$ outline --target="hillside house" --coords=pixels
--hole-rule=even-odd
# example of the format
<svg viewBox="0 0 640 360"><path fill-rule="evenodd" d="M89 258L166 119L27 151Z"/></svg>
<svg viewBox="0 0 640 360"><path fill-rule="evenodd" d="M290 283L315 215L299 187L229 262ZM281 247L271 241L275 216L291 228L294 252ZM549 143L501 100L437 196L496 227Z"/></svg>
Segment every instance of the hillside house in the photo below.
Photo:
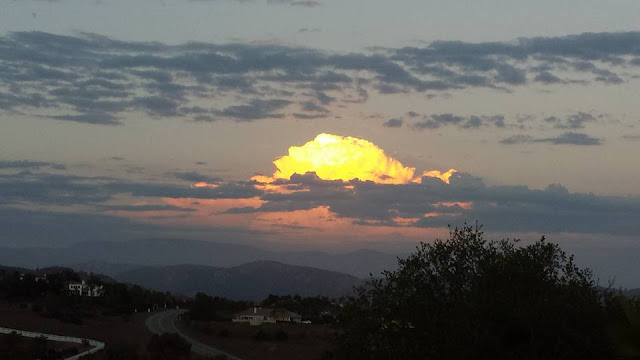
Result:
<svg viewBox="0 0 640 360"><path fill-rule="evenodd" d="M298 323L302 323L302 317L298 314L287 310L283 308L274 309L270 308L253 307L243 311L234 315L232 322L247 322L252 325L260 325L264 323L289 322Z"/></svg>
<svg viewBox="0 0 640 360"><path fill-rule="evenodd" d="M91 286L83 280L81 283L69 283L68 286L69 294L74 295L92 297L98 297L104 295L104 285L97 285Z"/></svg>

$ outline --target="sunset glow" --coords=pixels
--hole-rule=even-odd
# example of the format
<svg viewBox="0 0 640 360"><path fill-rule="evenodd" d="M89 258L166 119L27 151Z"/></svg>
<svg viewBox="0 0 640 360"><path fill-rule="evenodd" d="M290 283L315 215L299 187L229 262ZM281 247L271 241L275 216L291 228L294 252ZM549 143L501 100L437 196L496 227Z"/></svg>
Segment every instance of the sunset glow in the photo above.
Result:
<svg viewBox="0 0 640 360"><path fill-rule="evenodd" d="M425 171L420 177L414 178L415 168L405 166L399 161L388 155L380 148L368 140L347 136L343 136L321 133L312 140L301 146L293 146L289 148L288 155L282 156L273 162L277 169L272 176L256 175L251 179L261 184L261 188L268 190L276 190L278 186L270 185L276 179L290 179L293 174L304 174L308 172L314 172L320 179L348 181L354 179L384 184L405 184L411 182L420 183L423 176L437 178L448 184L450 178L457 170L451 169L443 173L437 170Z"/></svg>

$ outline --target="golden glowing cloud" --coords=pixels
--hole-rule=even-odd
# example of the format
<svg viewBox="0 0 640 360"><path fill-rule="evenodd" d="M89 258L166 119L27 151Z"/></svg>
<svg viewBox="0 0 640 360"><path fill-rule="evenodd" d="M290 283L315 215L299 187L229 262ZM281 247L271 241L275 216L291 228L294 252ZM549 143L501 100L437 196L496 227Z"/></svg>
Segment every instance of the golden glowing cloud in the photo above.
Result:
<svg viewBox="0 0 640 360"><path fill-rule="evenodd" d="M313 140L299 147L295 146L289 148L289 153L273 162L277 169L273 176L277 179L289 179L294 173L303 174L314 171L318 177L324 180L339 180L348 181L355 178L365 181L369 180L377 183L392 184L404 184L412 180L415 168L405 166L397 160L385 154L383 150L367 140L322 133Z"/></svg>
<svg viewBox="0 0 640 360"><path fill-rule="evenodd" d="M257 186L263 189L278 191L279 186L270 184L277 179L289 179L294 174L304 174L308 172L315 172L320 179L349 181L356 178L363 181L371 181L384 184L405 184L410 182L419 183L423 177L435 177L448 184L451 176L457 171L453 168L443 173L437 170L426 171L414 179L415 168L405 166L399 161L389 156L380 148L371 142L366 140L353 137L321 133L312 140L301 146L291 146L287 155L283 156L273 162L277 169L272 177L261 175L256 175L251 179L263 185Z"/></svg>

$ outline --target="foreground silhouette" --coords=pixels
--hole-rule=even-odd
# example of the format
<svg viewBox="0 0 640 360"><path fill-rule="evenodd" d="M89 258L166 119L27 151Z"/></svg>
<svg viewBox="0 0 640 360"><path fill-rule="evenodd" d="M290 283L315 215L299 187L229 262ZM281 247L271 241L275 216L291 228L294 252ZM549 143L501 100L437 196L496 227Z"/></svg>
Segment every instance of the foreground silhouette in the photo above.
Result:
<svg viewBox="0 0 640 360"><path fill-rule="evenodd" d="M399 270L384 273L384 279L373 279L356 291L356 295L346 303L339 322L341 332L335 352L331 356L341 359L574 359L607 359L613 356L613 348L607 332L606 293L597 287L588 269L581 269L557 245L546 242L544 238L529 246L517 246L517 240L488 241L484 239L482 229L478 225L452 230L449 239L428 244L422 243L412 255L399 261Z"/></svg>

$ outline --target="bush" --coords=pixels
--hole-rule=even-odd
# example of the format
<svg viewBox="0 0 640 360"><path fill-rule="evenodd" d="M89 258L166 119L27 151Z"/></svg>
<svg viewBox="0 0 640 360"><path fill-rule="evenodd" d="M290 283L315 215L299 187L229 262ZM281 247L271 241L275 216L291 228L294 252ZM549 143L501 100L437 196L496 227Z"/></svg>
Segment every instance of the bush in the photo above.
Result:
<svg viewBox="0 0 640 360"><path fill-rule="evenodd" d="M218 332L218 336L221 337L228 337L230 336L230 332L229 330L225 328L226 329L222 329Z"/></svg>

